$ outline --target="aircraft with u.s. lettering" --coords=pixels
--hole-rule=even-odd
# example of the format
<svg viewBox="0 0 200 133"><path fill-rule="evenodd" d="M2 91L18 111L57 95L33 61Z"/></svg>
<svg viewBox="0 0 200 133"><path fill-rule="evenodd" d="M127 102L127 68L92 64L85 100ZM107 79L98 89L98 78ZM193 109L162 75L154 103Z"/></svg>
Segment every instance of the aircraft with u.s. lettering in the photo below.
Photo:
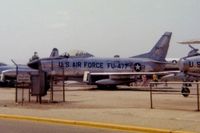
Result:
<svg viewBox="0 0 200 133"><path fill-rule="evenodd" d="M32 68L47 72L48 75L61 76L63 75L67 77L67 79L74 79L81 78L85 82L89 84L94 84L100 87L104 86L105 87L114 87L117 85L128 84L135 81L136 75L144 75L163 74L164 68L165 70L166 61L165 59L167 54L172 32L165 32L158 41L155 45L150 51L150 52L127 58L113 57L115 58L101 58L95 57L88 53L76 53L76 57L68 54L66 54L63 56L59 56L56 50L57 55L52 58L43 58L31 61L27 65Z"/></svg>
<svg viewBox="0 0 200 133"><path fill-rule="evenodd" d="M183 44L189 45L189 47L193 50L189 51L189 52L187 56L180 58L178 65L179 67L180 72L172 73L168 75L163 76L161 79L161 80L166 81L181 81L188 82L199 81L200 79L200 56L199 49L193 47L192 44L200 44L200 40L192 40L188 41L183 41L178 43ZM188 95L189 97L190 91L189 86L190 86L193 84L183 83L182 89L181 91L183 96L187 97Z"/></svg>

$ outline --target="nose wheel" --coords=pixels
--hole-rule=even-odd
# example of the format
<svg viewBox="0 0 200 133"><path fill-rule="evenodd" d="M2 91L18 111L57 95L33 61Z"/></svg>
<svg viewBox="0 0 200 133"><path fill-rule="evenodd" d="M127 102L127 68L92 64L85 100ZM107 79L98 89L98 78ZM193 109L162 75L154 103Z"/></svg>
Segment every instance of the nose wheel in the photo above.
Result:
<svg viewBox="0 0 200 133"><path fill-rule="evenodd" d="M188 97L190 93L190 89L188 87L184 86L183 85L181 92L184 97Z"/></svg>

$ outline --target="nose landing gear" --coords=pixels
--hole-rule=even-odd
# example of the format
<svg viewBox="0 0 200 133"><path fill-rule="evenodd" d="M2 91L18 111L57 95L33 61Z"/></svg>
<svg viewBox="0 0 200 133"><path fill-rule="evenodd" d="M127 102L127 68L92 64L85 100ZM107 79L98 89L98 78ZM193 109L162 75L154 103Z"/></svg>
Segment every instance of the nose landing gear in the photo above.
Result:
<svg viewBox="0 0 200 133"><path fill-rule="evenodd" d="M190 89L187 87L192 85L184 84L183 84L182 88L181 93L184 97L188 97L190 93Z"/></svg>

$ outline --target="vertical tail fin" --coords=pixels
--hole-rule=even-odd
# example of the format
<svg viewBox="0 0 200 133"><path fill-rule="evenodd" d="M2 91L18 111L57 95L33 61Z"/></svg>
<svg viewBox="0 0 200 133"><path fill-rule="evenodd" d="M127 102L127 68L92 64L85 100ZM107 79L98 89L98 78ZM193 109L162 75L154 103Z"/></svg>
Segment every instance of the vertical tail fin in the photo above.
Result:
<svg viewBox="0 0 200 133"><path fill-rule="evenodd" d="M53 48L53 49L50 55L51 58L58 57L59 56L59 52L57 48Z"/></svg>
<svg viewBox="0 0 200 133"><path fill-rule="evenodd" d="M132 57L132 58L136 57L145 58L149 58L159 61L165 61L166 56L168 51L170 41L172 33L173 32L165 32L159 40L151 50L150 52L135 56Z"/></svg>

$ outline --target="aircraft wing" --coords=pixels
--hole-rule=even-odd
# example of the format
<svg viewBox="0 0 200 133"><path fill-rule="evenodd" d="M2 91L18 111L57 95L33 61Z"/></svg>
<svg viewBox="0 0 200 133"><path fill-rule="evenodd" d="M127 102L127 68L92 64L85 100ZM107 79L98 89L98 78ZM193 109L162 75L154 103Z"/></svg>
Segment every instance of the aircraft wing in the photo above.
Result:
<svg viewBox="0 0 200 133"><path fill-rule="evenodd" d="M162 76L174 73L176 73L179 71L163 71L159 72L94 72L88 73L88 78L84 78L87 79L87 80L83 80L86 82L88 80L88 82L92 82L89 84L106 85L115 85L128 84L135 81L135 79L136 81L138 76L146 75L148 77L152 78L152 75Z"/></svg>
<svg viewBox="0 0 200 133"><path fill-rule="evenodd" d="M138 75L153 75L154 74L159 75L163 75L175 73L179 72L181 71L161 71L159 72L91 72L90 75L111 75L109 76L113 75L117 76L117 75L122 76L131 75L129 76L133 75L131 76Z"/></svg>

